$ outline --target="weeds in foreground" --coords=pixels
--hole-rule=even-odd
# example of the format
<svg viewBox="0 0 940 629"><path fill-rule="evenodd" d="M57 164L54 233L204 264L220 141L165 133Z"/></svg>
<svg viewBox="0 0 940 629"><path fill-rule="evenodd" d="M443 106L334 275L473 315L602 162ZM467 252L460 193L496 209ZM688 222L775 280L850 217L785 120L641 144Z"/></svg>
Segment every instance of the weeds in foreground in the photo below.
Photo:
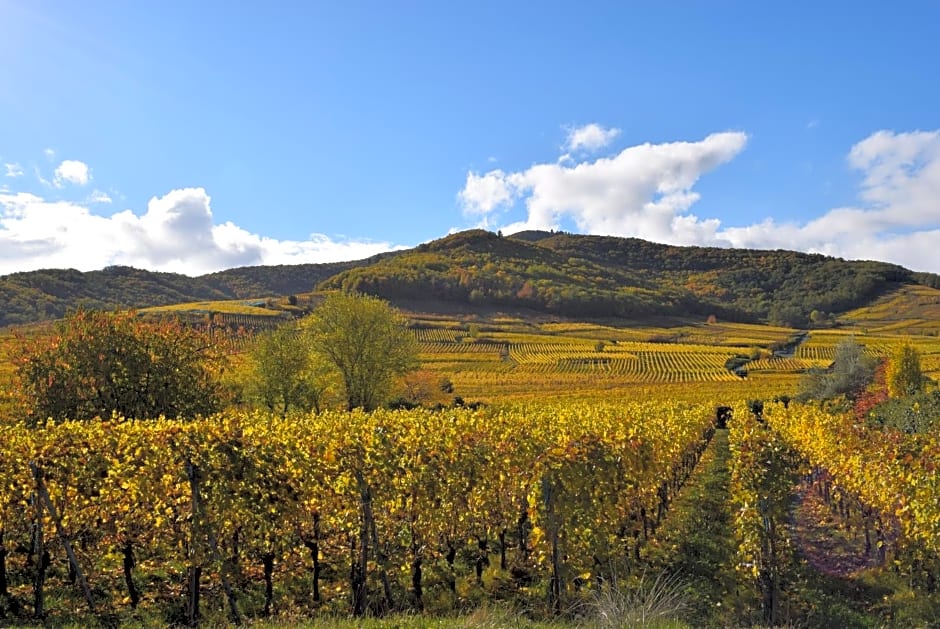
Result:
<svg viewBox="0 0 940 629"><path fill-rule="evenodd" d="M600 627L664 627L664 621L676 621L690 606L687 590L688 583L677 574L660 573L651 581L644 574L636 586L628 590L619 588L614 584L605 586L597 590L589 604L592 608Z"/></svg>

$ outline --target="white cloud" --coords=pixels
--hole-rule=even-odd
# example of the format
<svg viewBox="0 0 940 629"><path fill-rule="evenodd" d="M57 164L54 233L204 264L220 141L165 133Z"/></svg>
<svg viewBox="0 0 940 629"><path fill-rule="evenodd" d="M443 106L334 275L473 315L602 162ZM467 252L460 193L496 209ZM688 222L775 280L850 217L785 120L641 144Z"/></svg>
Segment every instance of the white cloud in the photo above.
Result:
<svg viewBox="0 0 940 629"><path fill-rule="evenodd" d="M24 174L23 168L17 163L3 163L6 171L5 176L11 178L18 178Z"/></svg>
<svg viewBox="0 0 940 629"><path fill-rule="evenodd" d="M81 186L87 185L91 178L90 172L88 166L83 162L76 160L63 160L55 170L53 182L56 187L60 188L69 183Z"/></svg>
<svg viewBox="0 0 940 629"><path fill-rule="evenodd" d="M744 148L748 136L739 132L715 133L700 141L629 147L614 156L576 162L568 152L556 163L540 163L520 172L491 171L484 174L470 172L459 197L467 214L479 218L481 225L511 233L525 229L556 229L564 218L571 219L583 233L638 237L673 244L800 250L853 259L875 259L897 263L911 269L940 273L940 201L940 131L919 131L904 133L880 130L854 145L847 155L848 164L862 174L858 205L834 208L804 223L781 221L770 218L752 225L723 227L718 218L701 218L689 212L700 196L692 189L700 176L733 158ZM503 211L520 203L528 211L525 220L505 224Z"/></svg>
<svg viewBox="0 0 940 629"><path fill-rule="evenodd" d="M0 274L39 268L73 268L91 270L115 264L195 275L243 265L324 262L364 258L393 248L389 243L333 240L323 235L315 234L303 241L282 241L253 234L229 222L216 224L213 217L209 196L203 188L186 188L172 191L164 196L152 198L141 216L127 209L108 217L94 214L84 205L63 201L50 201L29 193L0 193Z"/></svg>
<svg viewBox="0 0 940 629"><path fill-rule="evenodd" d="M555 229L564 217L572 218L582 232L602 234L640 237L677 244L711 242L719 225L717 220L699 221L695 216L685 214L699 198L692 188L701 175L732 159L744 148L748 137L742 132L713 133L699 142L678 142L654 145L648 144L630 147L613 156L575 163L541 163L517 174L494 170L482 175L470 172L459 196L467 213L481 216L487 225L497 210L523 201L527 210L527 220L503 227L508 234L523 229Z"/></svg>
<svg viewBox="0 0 940 629"><path fill-rule="evenodd" d="M87 202L90 203L98 203L109 204L113 202L113 200L109 194L105 192L95 189L89 196Z"/></svg>
<svg viewBox="0 0 940 629"><path fill-rule="evenodd" d="M465 213L470 214L485 215L502 205L509 203L512 199L514 193L511 184L502 170L497 169L480 176L472 172L468 172L465 185L458 195L463 205Z"/></svg>
<svg viewBox="0 0 940 629"><path fill-rule="evenodd" d="M940 236L940 150L940 131L900 133L879 130L853 146L848 155L848 164L863 174L860 196L861 206L835 208L804 224L778 224L772 221L750 226L729 228L718 232L717 236L729 244L743 247L796 249L855 259L876 259L894 262L915 270L940 272L940 256L936 251Z"/></svg>
<svg viewBox="0 0 940 629"><path fill-rule="evenodd" d="M575 152L583 150L590 151L595 151L608 145L620 134L620 129L614 128L605 128L596 123L592 123L579 127L568 129L568 133L564 149L568 151Z"/></svg>

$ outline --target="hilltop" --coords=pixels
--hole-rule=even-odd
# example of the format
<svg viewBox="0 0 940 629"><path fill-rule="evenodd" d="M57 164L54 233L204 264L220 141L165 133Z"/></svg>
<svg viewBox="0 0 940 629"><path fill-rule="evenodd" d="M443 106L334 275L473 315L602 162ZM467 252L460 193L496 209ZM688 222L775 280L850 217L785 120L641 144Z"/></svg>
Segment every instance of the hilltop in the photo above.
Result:
<svg viewBox="0 0 940 629"><path fill-rule="evenodd" d="M792 326L806 325L811 316L822 317L864 305L901 285L919 283L936 286L938 278L882 262L850 261L820 255L781 250L774 251L670 246L637 239L529 231L509 237L473 229L428 243L375 263L346 270L323 282L322 288L342 288L375 294L390 300L422 299L432 311L435 302L448 301L465 304L523 308L577 318L613 317L633 320L654 317L716 317L745 322L767 321Z"/></svg>
<svg viewBox="0 0 940 629"><path fill-rule="evenodd" d="M78 305L104 309L157 306L183 302L271 297L342 288L375 294L396 303L407 303L427 312L482 308L512 309L563 317L637 320L659 317L704 318L710 316L739 321L766 321L794 326L805 325L810 317L864 307L891 290L906 285L938 286L940 278L883 262L853 261L796 252L669 246L637 239L531 231L507 237L481 230L469 230L405 250L342 263L243 267L196 277L119 267L84 273L73 270L45 270L0 276L0 298L4 302L0 325L20 324L56 318Z"/></svg>

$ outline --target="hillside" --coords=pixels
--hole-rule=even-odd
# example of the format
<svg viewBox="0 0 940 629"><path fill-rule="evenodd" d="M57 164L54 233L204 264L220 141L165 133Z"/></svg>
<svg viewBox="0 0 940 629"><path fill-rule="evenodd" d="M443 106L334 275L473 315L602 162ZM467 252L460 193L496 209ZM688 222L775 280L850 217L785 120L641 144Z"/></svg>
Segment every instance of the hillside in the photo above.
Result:
<svg viewBox="0 0 940 629"><path fill-rule="evenodd" d="M845 313L841 319L848 325L857 327L867 332L876 333L888 332L896 334L917 335L940 335L940 289L922 285L905 285L880 297L871 303Z"/></svg>
<svg viewBox="0 0 940 629"><path fill-rule="evenodd" d="M127 267L113 266L100 271L80 272L73 269L51 269L11 274L0 278L0 299L4 305L0 313L0 327L58 318L79 305L95 309L140 308L198 301L240 299L285 295L310 291L319 283L337 273L380 258L376 257L368 260L341 263L267 266L235 268L194 278L179 274L154 272Z"/></svg>
<svg viewBox="0 0 940 629"><path fill-rule="evenodd" d="M481 230L469 230L406 250L343 263L242 267L196 277L119 267L84 273L73 270L45 270L0 276L0 326L54 319L78 305L104 309L155 306L194 301L256 298L304 293L318 288L359 290L428 311L482 308L517 309L555 316L636 320L660 317L703 319L711 315L734 321L767 321L793 326L805 326L813 312L832 313L862 307L899 286L917 284L936 285L939 277L880 262L859 262L793 252L668 246L635 239L531 231L505 237Z"/></svg>
<svg viewBox="0 0 940 629"><path fill-rule="evenodd" d="M475 230L453 235L368 266L350 269L324 282L323 288L344 288L376 294L391 300L422 298L532 309L571 317L616 317L630 319L658 316L718 317L742 321L768 321L793 326L806 326L813 311L831 313L861 306L899 285L937 277L914 273L896 265L877 262L859 262L794 252L667 246L637 239L529 232L505 238L485 231Z"/></svg>

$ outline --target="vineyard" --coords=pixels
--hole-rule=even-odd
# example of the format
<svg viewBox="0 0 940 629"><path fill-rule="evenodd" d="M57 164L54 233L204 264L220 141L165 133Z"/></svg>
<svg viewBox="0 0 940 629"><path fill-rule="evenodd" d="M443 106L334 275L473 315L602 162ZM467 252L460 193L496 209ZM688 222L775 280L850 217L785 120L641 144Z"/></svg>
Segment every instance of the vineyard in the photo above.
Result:
<svg viewBox="0 0 940 629"><path fill-rule="evenodd" d="M453 320L423 320L414 329L424 366L450 378L465 398L496 400L515 397L529 398L535 390L562 393L590 390L623 391L649 385L725 383L739 397L757 379L776 394L796 387L801 374L811 368L828 368L835 356L835 345L850 336L863 345L867 357L886 358L905 340L913 342L922 356L927 374L936 374L940 363L940 338L932 336L905 337L886 333L868 334L856 328L811 331L790 355L780 355L769 349L787 341L794 330L747 324L716 323L674 328L618 328L586 323L544 323L537 325L510 319L485 321L471 334L468 324ZM729 360L744 355L746 367L740 375L729 368ZM748 360L757 348L761 356Z"/></svg>
<svg viewBox="0 0 940 629"><path fill-rule="evenodd" d="M341 413L283 419L260 415L228 414L195 422L129 421L51 424L37 431L11 426L0 428L0 530L3 536L1 596L44 613L46 588L70 592L73 600L61 604L95 613L153 605L192 620L200 604L227 608L231 620L284 607L344 611L359 615L397 610L448 609L461 597L493 595L494 588L540 599L548 591L548 608L557 612L577 598L581 587L642 569L641 546L665 516L669 504L712 434L714 408L664 403L513 406L474 411ZM259 609L243 601L262 585L266 593ZM188 592L187 609L173 609L180 591Z"/></svg>
<svg viewBox="0 0 940 629"><path fill-rule="evenodd" d="M876 565L892 565L926 593L936 589L940 519L937 500L940 444L935 437L869 430L814 406L735 403L723 417L711 401L668 402L509 403L472 410L328 413L288 418L233 412L193 422L150 421L68 422L32 430L10 425L0 428L0 586L8 613L38 610L53 617L88 614L120 615L134 610L181 624L206 613L234 621L290 611L290 615L382 615L392 612L447 614L462 605L507 597L526 604L535 616L552 617L583 604L610 580L638 578L663 556L658 529L684 514L671 512L714 432L717 418L729 424L730 508L739 616L766 623L789 622L800 603L787 586L799 557L788 525L794 487L804 479L825 496L839 522L864 534L865 552Z"/></svg>
<svg viewBox="0 0 940 629"><path fill-rule="evenodd" d="M685 342L658 342L626 340L604 327L547 324L544 331L515 332L507 323L501 327L491 325L474 339L465 331L453 328L418 328L414 330L420 348L422 362L426 367L448 375L464 397L488 399L525 396L535 388L542 391L553 390L620 389L655 384L706 383L710 382L741 383L742 379L727 368L727 360L747 347L741 347ZM637 338L657 337L659 333L653 328L630 335ZM793 376L799 371L791 369L786 375ZM774 333L773 338L778 341L781 337Z"/></svg>
<svg viewBox="0 0 940 629"><path fill-rule="evenodd" d="M905 342L917 349L926 376L940 376L940 340L926 323L860 325L890 314L882 305L847 326L807 331L732 323L620 328L594 323L519 320L507 316L476 320L416 316L410 321L424 371L453 385L451 408L280 415L237 409L189 421L69 421L30 429L11 421L0 422L0 624L34 619L83 626L90 617L110 624L147 617L156 625L253 622L268 616L313 622L336 617L448 618L491 605L511 605L516 618L601 627L591 607L604 592L641 590L646 576L660 569L687 605L669 617L687 623L663 626L929 626L940 614L940 480L940 442L936 431L916 432L869 426L850 411L825 404L789 402L807 369L832 370L838 343L852 337L868 359L887 359ZM172 312L224 342L238 373L256 334L293 318L285 311L249 312L233 309ZM812 550L799 526L808 519L867 568L830 574L808 560L832 552L835 542ZM7 359L18 338L10 332L0 338L0 378L5 392L13 373Z"/></svg>

